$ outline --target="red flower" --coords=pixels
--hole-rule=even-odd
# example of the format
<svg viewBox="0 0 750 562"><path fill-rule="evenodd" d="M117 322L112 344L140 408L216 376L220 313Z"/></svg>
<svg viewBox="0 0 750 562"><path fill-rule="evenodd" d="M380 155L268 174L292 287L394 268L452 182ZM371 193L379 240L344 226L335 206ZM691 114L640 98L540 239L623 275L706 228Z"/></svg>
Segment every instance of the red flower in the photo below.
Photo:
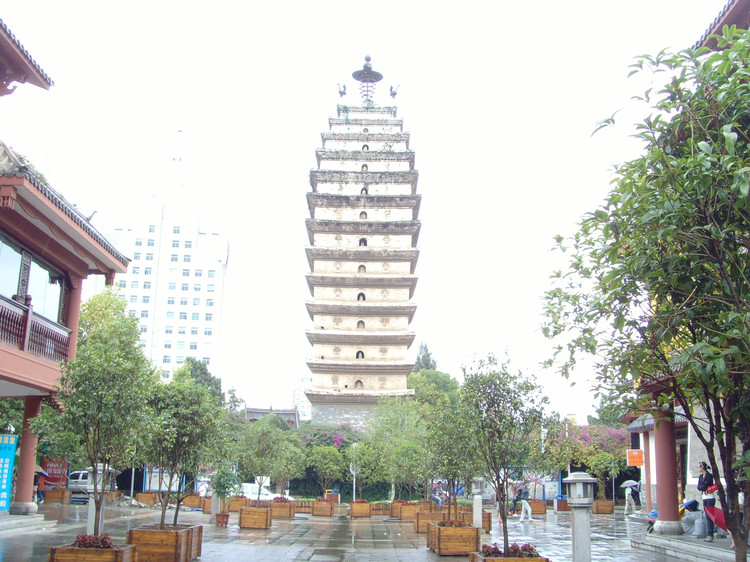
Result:
<svg viewBox="0 0 750 562"><path fill-rule="evenodd" d="M82 548L86 548L109 549L114 548L114 544L108 534L98 535L79 534L72 544L73 547Z"/></svg>

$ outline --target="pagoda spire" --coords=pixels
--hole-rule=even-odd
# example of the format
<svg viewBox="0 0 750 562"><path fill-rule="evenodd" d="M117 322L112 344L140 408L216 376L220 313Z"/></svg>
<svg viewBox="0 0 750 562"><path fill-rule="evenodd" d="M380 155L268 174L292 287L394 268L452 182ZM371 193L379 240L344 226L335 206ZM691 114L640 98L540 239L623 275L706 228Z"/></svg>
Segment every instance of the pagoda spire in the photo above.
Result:
<svg viewBox="0 0 750 562"><path fill-rule="evenodd" d="M365 55L365 65L364 63L362 70L358 70L352 73L352 77L360 83L360 93L365 104L372 104L372 98L374 94L375 84L383 79L383 75L381 73L377 72L372 69L371 59L370 55Z"/></svg>

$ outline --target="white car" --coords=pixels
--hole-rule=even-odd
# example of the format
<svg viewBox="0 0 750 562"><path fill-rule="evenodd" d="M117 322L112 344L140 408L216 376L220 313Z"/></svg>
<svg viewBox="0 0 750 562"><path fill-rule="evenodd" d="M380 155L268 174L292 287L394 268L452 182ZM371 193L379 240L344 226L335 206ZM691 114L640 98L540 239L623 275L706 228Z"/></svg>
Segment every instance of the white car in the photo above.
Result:
<svg viewBox="0 0 750 562"><path fill-rule="evenodd" d="M259 485L256 483L242 483L242 494L247 498L253 500L269 501L280 495L271 492L264 486L260 487L260 497L258 497L259 493ZM287 495L286 498L292 501L294 501L293 497Z"/></svg>

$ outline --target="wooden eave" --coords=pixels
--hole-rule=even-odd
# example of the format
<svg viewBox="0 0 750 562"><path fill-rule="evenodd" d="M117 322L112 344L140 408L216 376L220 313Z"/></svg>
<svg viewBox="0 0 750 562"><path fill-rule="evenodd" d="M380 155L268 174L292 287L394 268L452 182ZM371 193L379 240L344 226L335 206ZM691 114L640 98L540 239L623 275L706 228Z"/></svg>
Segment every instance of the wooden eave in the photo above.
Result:
<svg viewBox="0 0 750 562"><path fill-rule="evenodd" d="M314 216L314 212L315 208L346 208L369 209L391 209L412 208L412 219L417 221L421 200L421 195L349 195L327 194L308 192L307 197L308 206L311 216Z"/></svg>
<svg viewBox="0 0 750 562"><path fill-rule="evenodd" d="M711 35L721 35L724 26L730 26L734 25L741 29L747 29L750 24L750 0L729 0L725 5L717 16L694 46L694 48L702 47L715 48L716 44L715 40L710 38Z"/></svg>
<svg viewBox="0 0 750 562"><path fill-rule="evenodd" d="M355 361L333 360L318 359L308 361L307 364L312 373L317 374L351 374L374 375L374 376L383 375L408 376L414 366L414 363L389 361L369 361L361 359Z"/></svg>
<svg viewBox="0 0 750 562"><path fill-rule="evenodd" d="M334 248L311 246L307 246L305 249L311 272L314 268L314 260L373 262L401 262L406 261L411 263L411 274L415 273L416 264L419 256L419 250L416 248L375 248L359 246L352 248Z"/></svg>
<svg viewBox="0 0 750 562"><path fill-rule="evenodd" d="M377 318L382 317L406 317L410 323L416 311L417 305L411 302L405 303L375 303L368 301L358 301L354 303L324 302L316 301L308 301L305 306L312 321L316 314L324 315L354 317L358 318L373 317Z"/></svg>
<svg viewBox="0 0 750 562"><path fill-rule="evenodd" d="M395 118L397 114L397 106L372 106L368 107L362 106L351 106L343 104L337 104L337 114L339 117L353 114L386 115Z"/></svg>
<svg viewBox="0 0 750 562"><path fill-rule="evenodd" d="M402 151L336 150L316 149L316 157L319 168L324 161L331 162L349 161L364 162L408 162L410 171L414 169L415 155L414 151Z"/></svg>
<svg viewBox="0 0 750 562"><path fill-rule="evenodd" d="M331 233L353 235L412 235L412 247L417 245L421 225L420 221L347 221L306 219L306 225L310 244L314 246L314 234L325 233Z"/></svg>
<svg viewBox="0 0 750 562"><path fill-rule="evenodd" d="M380 119L376 117L361 117L356 118L329 118L329 128L333 129L334 126L341 125L351 125L364 127L377 126L383 126L398 127L399 131L403 133L403 119Z"/></svg>
<svg viewBox="0 0 750 562"><path fill-rule="evenodd" d="M326 390L314 388L305 390L305 394L307 398L313 405L318 404L332 404L336 405L355 404L376 404L382 396L403 397L409 397L414 395L414 389L373 391L351 390L347 389L343 390Z"/></svg>
<svg viewBox="0 0 750 562"><path fill-rule="evenodd" d="M386 143L390 142L395 143L405 143L407 150L409 149L410 133L374 133L352 132L346 133L324 132L320 134L324 146L327 141L357 141L365 143L380 142Z"/></svg>
<svg viewBox="0 0 750 562"><path fill-rule="evenodd" d="M379 275L357 274L315 274L311 273L306 276L311 295L315 286L326 287L354 287L364 289L409 288L409 298L412 298L418 279L415 275Z"/></svg>
<svg viewBox="0 0 750 562"><path fill-rule="evenodd" d="M376 345L403 346L410 347L415 339L415 333L411 332L378 332L348 331L316 330L307 330L306 334L308 341L312 344L345 345L355 345L372 346Z"/></svg>
<svg viewBox="0 0 750 562"><path fill-rule="evenodd" d="M49 90L54 83L0 18L0 88L4 82L6 90L0 91L0 95L11 93L14 89L6 87L10 82L29 83L44 89Z"/></svg>
<svg viewBox="0 0 750 562"><path fill-rule="evenodd" d="M344 184L366 185L379 184L398 184L411 185L411 194L416 194L418 178L418 171L414 170L407 171L385 172L350 172L334 170L324 170L312 169L310 172L310 182L313 192L317 192L317 183Z"/></svg>
<svg viewBox="0 0 750 562"><path fill-rule="evenodd" d="M36 178L32 171L20 162L4 144L0 142L0 228L29 249L52 263L85 278L90 274L103 274L113 279L115 273L124 273L130 260L118 251L71 205L57 192Z"/></svg>

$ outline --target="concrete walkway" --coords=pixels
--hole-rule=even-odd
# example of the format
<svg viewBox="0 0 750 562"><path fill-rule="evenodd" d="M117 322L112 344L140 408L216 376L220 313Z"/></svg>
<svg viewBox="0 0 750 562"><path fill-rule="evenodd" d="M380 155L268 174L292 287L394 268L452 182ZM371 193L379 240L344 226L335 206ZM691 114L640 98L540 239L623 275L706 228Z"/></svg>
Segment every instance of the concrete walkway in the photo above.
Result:
<svg viewBox="0 0 750 562"><path fill-rule="evenodd" d="M209 516L197 511L187 511L180 514L179 523L204 524L204 536L201 560L208 562L257 561L406 561L437 560L441 558L426 548L426 535L415 533L412 523L389 519L383 516L352 520L344 516L330 517L313 517L299 514L294 520L275 519L270 530L240 529L237 524L238 513L231 513L229 528L216 527ZM0 534L0 561L46 561L48 547L69 543L86 529L87 506L41 504L40 510L50 525L44 529ZM643 538L646 526L643 520L625 518L619 510L613 515L592 515L592 560L628 562L676 562L679 558L632 548L631 539ZM534 544L542 555L556 562L572 561L571 546L570 513L548 513L544 516L536 516L532 522L519 523L518 518L510 518L509 531L511 542ZM127 530L143 524L158 522L161 513L154 509L113 507L106 510L105 530L119 543L124 542ZM482 533L482 543L502 542L502 531L493 512L492 533ZM451 557L445 559L460 561L469 557ZM174 513L170 511L167 518L170 523Z"/></svg>

